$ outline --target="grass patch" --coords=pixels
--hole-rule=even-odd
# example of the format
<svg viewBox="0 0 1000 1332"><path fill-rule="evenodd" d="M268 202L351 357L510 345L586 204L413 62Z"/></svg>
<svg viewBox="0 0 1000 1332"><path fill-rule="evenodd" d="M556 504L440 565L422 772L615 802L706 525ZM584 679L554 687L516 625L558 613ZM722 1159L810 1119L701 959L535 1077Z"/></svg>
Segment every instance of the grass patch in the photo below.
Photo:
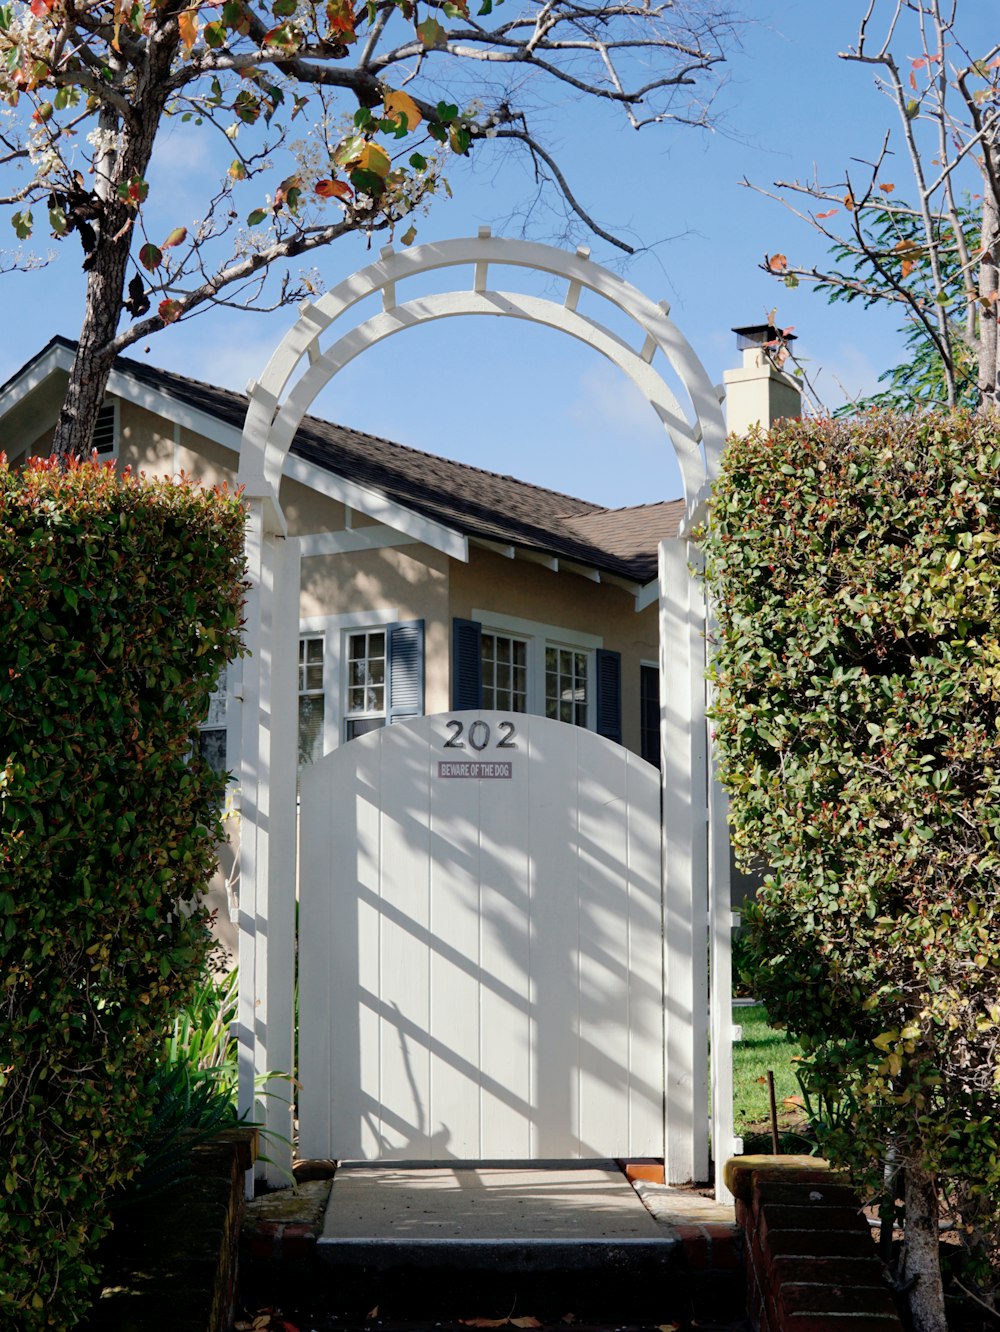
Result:
<svg viewBox="0 0 1000 1332"><path fill-rule="evenodd" d="M812 1145L801 1103L801 1093L795 1073L793 1059L802 1053L797 1043L789 1039L784 1032L767 1026L763 1004L734 1008L733 1021L743 1029L743 1039L733 1046L734 1104L734 1129L743 1138L745 1152L771 1151L770 1118L767 1072L773 1070L779 1132L783 1151L810 1152Z"/></svg>

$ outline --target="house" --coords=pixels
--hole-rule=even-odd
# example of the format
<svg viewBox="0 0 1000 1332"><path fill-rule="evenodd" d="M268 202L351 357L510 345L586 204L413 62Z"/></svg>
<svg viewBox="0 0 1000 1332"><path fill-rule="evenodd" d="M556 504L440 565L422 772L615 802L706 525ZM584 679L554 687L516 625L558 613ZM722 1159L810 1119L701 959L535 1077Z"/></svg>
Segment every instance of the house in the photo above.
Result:
<svg viewBox="0 0 1000 1332"><path fill-rule="evenodd" d="M614 510L306 416L285 465L280 500L291 535L301 537L302 573L299 613L299 755L304 764L363 733L403 717L477 707L547 715L606 735L652 763L659 764L657 549L662 538L676 535L685 507L679 499ZM126 357L116 359L93 443L98 455L153 475L184 472L208 483L234 482L247 403L245 396ZM11 460L47 452L75 346L67 338L55 337L0 388L0 447ZM728 373L731 423L768 412L768 393L788 393L788 384L751 346L741 370ZM202 729L203 752L222 770L238 767L239 728L225 698L238 684L233 678L217 694Z"/></svg>
<svg viewBox="0 0 1000 1332"><path fill-rule="evenodd" d="M250 658L242 681L228 679L202 725L202 748L222 769L242 768L244 899L239 905L241 1106L254 1104L253 1074L293 1066L296 885L302 916L298 975L320 987L306 1007L320 1025L301 1039L311 1060L309 1133L326 1134L334 1091L348 1110L324 1154L349 1153L371 1102L383 1127L363 1155L430 1152L427 1125L473 1108L461 1128L464 1155L484 1154L479 1092L511 1091L509 1069L498 1083L481 1032L495 1033L501 993L503 1049L519 1051L513 1127L491 1156L536 1156L628 1154L632 1147L631 1066L607 1066L607 1023L654 1040L635 1068L663 1073L649 1084L640 1155L662 1148L669 1183L708 1175L708 1012L712 1027L712 1138L720 1151L731 1141L729 963L730 900L724 799L710 778L704 708L704 605L688 569L694 552L681 527L701 515L724 442L721 396L666 312L586 259L482 236L395 255L393 251L304 310L248 398L121 357L112 368L94 448L148 474L185 472L209 483L247 478ZM587 341L641 384L677 452L687 498L615 511L301 415L319 387L357 350L420 319L465 312L529 316ZM546 734L558 763L482 764L508 771L454 773L428 761L442 740L441 714L482 708L529 714L517 727ZM0 444L13 459L48 449L74 347L56 338L0 388ZM797 410L796 386L771 366L766 349L775 331L764 325L744 345L744 368L727 376L732 428ZM567 279L562 304L488 291L489 264L535 267ZM395 283L415 270L474 262L473 289L397 304ZM635 349L576 308L584 286L635 320L643 340ZM586 1083L615 1105L605 1131L590 1133L567 1109L567 1089ZM368 292L381 292L382 309L321 352L317 333ZM413 1078L411 1046L456 1092L440 1115ZM453 776L510 778L509 799L483 802L473 786L438 782ZM693 422L651 364L659 349L675 367L690 398ZM293 1106L271 1099L266 1123L289 1139ZM460 874L434 873L445 845L468 855ZM664 736L663 786L630 754L583 728L655 762ZM459 716L473 749L489 724ZM346 1002L330 1002L330 976L344 979ZM303 363L303 378L283 403L287 375ZM421 780L428 786L416 817L410 803ZM302 810L295 800L296 756L301 776ZM481 835L502 814L503 834ZM521 867L511 888L508 851ZM382 1085L386 1059L400 1074ZM459 923L460 943L439 930ZM407 763L415 743L429 758Z"/></svg>
<svg viewBox="0 0 1000 1332"><path fill-rule="evenodd" d="M293 446L280 499L292 534L302 538L303 573L300 607L300 752L302 763L398 717L472 706L548 714L609 736L652 762L658 761L656 608L642 593L656 578L658 541L677 532L684 505L680 499L615 510L308 417ZM151 474L184 472L209 483L234 480L246 400L242 395L122 357L115 364L94 442L97 453ZM0 438L10 459L47 451L74 344L57 336L0 389ZM223 707L217 705L205 726L204 747L222 767L234 767L236 735L224 735Z"/></svg>

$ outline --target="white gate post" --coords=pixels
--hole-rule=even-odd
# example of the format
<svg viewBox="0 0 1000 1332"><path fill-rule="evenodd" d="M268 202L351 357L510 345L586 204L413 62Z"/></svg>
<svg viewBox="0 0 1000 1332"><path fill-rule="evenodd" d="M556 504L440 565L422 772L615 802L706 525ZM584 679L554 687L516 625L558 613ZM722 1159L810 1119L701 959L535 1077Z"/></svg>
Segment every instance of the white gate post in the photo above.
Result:
<svg viewBox="0 0 1000 1332"><path fill-rule="evenodd" d="M694 549L681 537L661 541L659 548L660 679L662 780L666 1086L665 1139L665 1180L669 1185L708 1179L708 994L707 983L708 937L707 738L704 713L704 607L701 592L687 565Z"/></svg>
<svg viewBox="0 0 1000 1332"><path fill-rule="evenodd" d="M724 1183L722 1165L728 1157L742 1151L742 1143L735 1140L733 1126L733 1071L732 1050L734 1035L732 1016L732 909L727 794L718 779L716 758L710 747L711 761L709 776L709 863L708 898L710 928L709 968L711 989L710 1016L711 1041L710 1052L712 1097L711 1116L713 1157L715 1165L715 1195L718 1202L732 1202L732 1196Z"/></svg>
<svg viewBox="0 0 1000 1332"><path fill-rule="evenodd" d="M239 1108L268 1130L266 1178L271 1182L285 1181L291 1165L292 1094L290 1081L273 1080L261 1105L256 1104L256 1084L264 1073L294 1073L293 1037L297 730L296 688L299 586L299 542L287 538L283 517L269 486L248 487L249 515L246 540L249 582L244 638L251 658L244 671L241 764L241 818L239 1042Z"/></svg>

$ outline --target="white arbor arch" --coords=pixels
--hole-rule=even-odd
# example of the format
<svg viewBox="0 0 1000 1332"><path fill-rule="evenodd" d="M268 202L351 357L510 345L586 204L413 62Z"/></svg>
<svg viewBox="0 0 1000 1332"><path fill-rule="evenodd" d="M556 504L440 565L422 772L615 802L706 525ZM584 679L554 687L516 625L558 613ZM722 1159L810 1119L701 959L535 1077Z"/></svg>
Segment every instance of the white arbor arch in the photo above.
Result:
<svg viewBox="0 0 1000 1332"><path fill-rule="evenodd" d="M668 1183L706 1178L708 1169L707 1030L708 995L704 959L712 946L713 1143L716 1160L724 1159L732 1144L729 997L730 904L724 803L709 773L705 714L704 601L688 567L698 556L685 534L717 471L725 436L721 396L663 304L656 304L620 277L590 262L586 249L571 253L536 243L499 239L483 229L478 237L424 245L397 253L392 249L304 308L256 383L251 383L238 473L249 502L247 641L251 654L244 677L240 984L241 1104L252 1106L255 1075L292 1067L294 947L296 700L294 652L278 650L298 638L298 542L288 538L278 498L282 472L296 429L318 394L354 357L394 334L431 321L470 314L520 318L571 335L605 356L634 382L662 422L680 467L688 520L680 537L661 543L659 586L666 1012L666 1164ZM492 274L512 269L532 270L565 284L561 301L494 288ZM465 276L451 291L412 295L402 288L443 268ZM267 1124L279 1134L291 1136L291 1104L272 1096L266 1105ZM683 402L653 362L659 353L679 383ZM381 307L351 324L350 313L370 297Z"/></svg>

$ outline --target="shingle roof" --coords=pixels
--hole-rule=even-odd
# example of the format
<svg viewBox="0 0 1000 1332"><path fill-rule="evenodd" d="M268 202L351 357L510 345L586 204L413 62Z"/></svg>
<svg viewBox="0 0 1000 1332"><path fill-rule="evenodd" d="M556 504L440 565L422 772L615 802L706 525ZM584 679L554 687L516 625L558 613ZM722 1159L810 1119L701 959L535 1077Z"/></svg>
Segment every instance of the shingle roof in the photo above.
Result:
<svg viewBox="0 0 1000 1332"><path fill-rule="evenodd" d="M676 533L685 507L682 499L614 510L506 476L450 460L310 416L303 419L292 446L292 453L330 472L380 492L402 506L467 535L560 557L642 584L656 577L658 541ZM247 411L246 396L125 357L118 357L114 369L148 386L240 429ZM75 344L61 337L48 345L59 344L75 350Z"/></svg>

